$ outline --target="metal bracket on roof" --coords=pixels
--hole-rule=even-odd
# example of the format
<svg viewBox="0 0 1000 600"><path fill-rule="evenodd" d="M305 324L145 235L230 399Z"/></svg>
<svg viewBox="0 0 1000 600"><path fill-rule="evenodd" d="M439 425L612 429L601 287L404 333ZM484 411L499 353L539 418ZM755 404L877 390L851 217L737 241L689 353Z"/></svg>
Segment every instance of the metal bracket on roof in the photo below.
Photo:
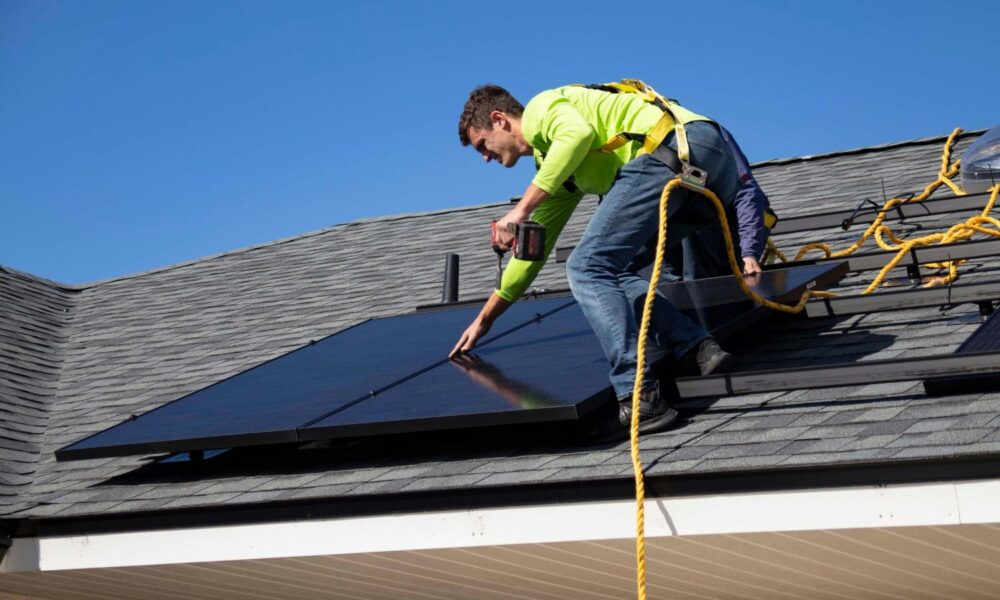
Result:
<svg viewBox="0 0 1000 600"><path fill-rule="evenodd" d="M867 197L861 201L850 215L841 222L841 228L845 231L849 229L852 225L865 204L870 204L877 212L881 207Z"/></svg>
<svg viewBox="0 0 1000 600"><path fill-rule="evenodd" d="M895 211L899 220L904 221L906 217L902 210L902 205L912 198L914 194L910 194L909 196L895 206ZM888 203L889 200L885 190L884 177L881 180L881 189L883 197L883 206Z"/></svg>
<svg viewBox="0 0 1000 600"><path fill-rule="evenodd" d="M994 312L994 307L992 301L978 301L979 314L983 317L987 317L991 316Z"/></svg>

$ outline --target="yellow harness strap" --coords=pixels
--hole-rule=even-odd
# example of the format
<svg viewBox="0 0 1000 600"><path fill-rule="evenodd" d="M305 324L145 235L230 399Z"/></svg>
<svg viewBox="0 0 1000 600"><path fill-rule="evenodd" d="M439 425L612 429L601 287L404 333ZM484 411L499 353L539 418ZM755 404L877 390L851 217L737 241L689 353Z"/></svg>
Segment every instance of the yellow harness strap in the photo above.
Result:
<svg viewBox="0 0 1000 600"><path fill-rule="evenodd" d="M599 151L606 152L614 151L628 143L636 141L643 141L643 146L638 155L653 152L663 141L670 132L674 130L678 147L677 152L678 158L684 166L688 164L690 155L688 142L685 129L681 120L676 116L671 107L672 101L660 95L652 88L640 80L636 79L624 79L619 82L614 82L591 87L608 91L636 94L644 100L658 107L664 113L662 117L647 134L637 134L625 132L617 134L611 138L600 147Z"/></svg>

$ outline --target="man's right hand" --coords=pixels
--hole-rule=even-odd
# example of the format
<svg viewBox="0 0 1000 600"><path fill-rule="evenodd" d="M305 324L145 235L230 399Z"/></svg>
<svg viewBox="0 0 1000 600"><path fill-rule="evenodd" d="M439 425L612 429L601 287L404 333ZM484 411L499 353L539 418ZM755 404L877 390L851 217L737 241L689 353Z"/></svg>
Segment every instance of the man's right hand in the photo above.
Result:
<svg viewBox="0 0 1000 600"><path fill-rule="evenodd" d="M484 323L477 317L462 334L458 342L449 354L449 358L453 358L472 349L480 338L487 334L492 325Z"/></svg>

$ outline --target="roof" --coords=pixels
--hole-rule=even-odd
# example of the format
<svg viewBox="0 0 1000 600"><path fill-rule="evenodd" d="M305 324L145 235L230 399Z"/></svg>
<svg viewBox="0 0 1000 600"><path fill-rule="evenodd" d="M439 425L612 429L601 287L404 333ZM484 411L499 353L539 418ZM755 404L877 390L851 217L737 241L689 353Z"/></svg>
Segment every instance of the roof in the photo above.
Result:
<svg viewBox="0 0 1000 600"><path fill-rule="evenodd" d="M279 450L256 461L221 461L205 469L149 468L149 456L55 463L55 449L368 318L397 314L440 300L444 251L461 253L460 298L481 298L492 288L496 256L482 244L482 224L506 211L507 203L360 221L136 275L69 287L8 269L0 270L0 410L6 416L0 430L0 519L106 516L186 509L257 506L305 500L385 498L400 494L454 494L579 482L631 482L628 443L586 448L529 434L514 440L448 438L401 449L376 440L294 453ZM973 394L930 399L917 381L819 390L768 393L683 403L688 421L674 430L642 439L643 458L651 477L775 472L786 468L898 463L1000 454L1000 394ZM737 346L738 370L945 353L957 347L981 322L975 307L961 306L944 311L934 308L815 320L776 319L764 325L767 335L747 335ZM944 136L834 154L759 163L754 171L780 215L795 215L855 207L861 198L882 199L882 184L890 195L919 190L936 176ZM586 199L563 233L561 244L577 240L596 202ZM566 288L563 266L553 263L544 268L535 286L549 289ZM996 276L996 260L970 261L962 270L965 278ZM777 240L782 248L794 248L817 234L789 234ZM941 215L907 223L928 228L951 223L955 216ZM822 235L834 243L857 237L859 229ZM842 283L846 291L857 290L863 278L854 274ZM956 157L979 132L963 134L955 148Z"/></svg>

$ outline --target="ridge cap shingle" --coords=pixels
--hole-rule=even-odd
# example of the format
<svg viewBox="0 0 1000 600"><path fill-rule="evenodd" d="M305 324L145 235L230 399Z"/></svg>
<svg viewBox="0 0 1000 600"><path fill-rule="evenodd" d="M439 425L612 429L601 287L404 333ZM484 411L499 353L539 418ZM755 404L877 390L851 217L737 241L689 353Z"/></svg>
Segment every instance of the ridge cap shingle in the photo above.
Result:
<svg viewBox="0 0 1000 600"><path fill-rule="evenodd" d="M42 284L54 288L59 291L69 293L74 293L82 291L87 286L81 285L63 283L6 265L0 264L0 272L5 272L14 276L23 278L35 283Z"/></svg>
<svg viewBox="0 0 1000 600"><path fill-rule="evenodd" d="M845 156L853 156L900 148L920 146L944 142L951 134L944 134L882 144L867 146L812 155L806 155L795 157L777 158L751 163L753 169L775 165L783 165L802 162L807 162ZM956 142L969 137L978 136L987 131L986 129L965 131L956 137Z"/></svg>
<svg viewBox="0 0 1000 600"><path fill-rule="evenodd" d="M299 234L229 250L138 272L96 280L74 286L74 290L80 291L97 287L102 285L164 272L203 263L220 258L241 254L261 249L290 243L326 234L333 231L355 226L383 222L387 222L445 214L452 214L480 210L487 208L506 205L509 201L497 202L452 208L431 210L363 218L336 224Z"/></svg>
<svg viewBox="0 0 1000 600"><path fill-rule="evenodd" d="M67 291L81 291L102 285L164 272L198 264L220 258L293 242L325 234L338 229L359 225L472 211L508 204L509 200L467 206L402 213L357 219L278 239L237 248L142 271L90 281L79 284L65 284L6 266L0 264L0 269L5 269L63 289ZM951 134L944 134L851 149L812 155L770 159L752 163L753 168L781 165L877 152L892 149L924 145L943 142ZM978 129L964 132L956 137L956 141L984 133L988 129Z"/></svg>

